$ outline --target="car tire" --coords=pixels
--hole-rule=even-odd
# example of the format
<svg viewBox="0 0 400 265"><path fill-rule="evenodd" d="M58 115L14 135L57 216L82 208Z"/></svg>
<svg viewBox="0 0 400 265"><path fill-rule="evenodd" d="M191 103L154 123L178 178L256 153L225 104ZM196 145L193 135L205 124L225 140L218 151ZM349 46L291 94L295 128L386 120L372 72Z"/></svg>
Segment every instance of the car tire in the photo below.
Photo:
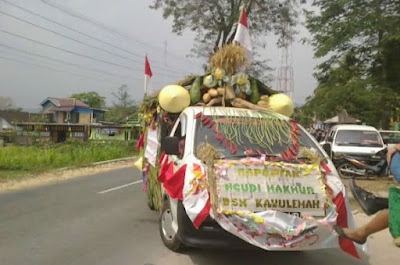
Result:
<svg viewBox="0 0 400 265"><path fill-rule="evenodd" d="M161 214L159 220L159 229L160 235L164 245L169 249L175 252L182 252L187 249L187 248L181 241L177 235L178 233L173 230L172 225L173 217L170 205L169 199L164 199L162 207Z"/></svg>
<svg viewBox="0 0 400 265"><path fill-rule="evenodd" d="M356 176L356 174L346 173L347 172L342 172L342 170L352 170L350 169L356 170L357 168L353 165L347 162L343 162L338 165L337 169L339 176L343 179L347 179L352 178Z"/></svg>

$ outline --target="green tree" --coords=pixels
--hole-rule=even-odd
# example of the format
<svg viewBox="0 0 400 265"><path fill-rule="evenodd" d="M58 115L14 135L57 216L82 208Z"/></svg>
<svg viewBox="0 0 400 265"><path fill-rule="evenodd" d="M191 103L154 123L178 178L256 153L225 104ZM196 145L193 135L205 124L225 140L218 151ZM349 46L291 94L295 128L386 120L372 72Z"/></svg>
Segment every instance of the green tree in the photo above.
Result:
<svg viewBox="0 0 400 265"><path fill-rule="evenodd" d="M105 108L105 97L100 96L97 92L91 91L93 92L82 93L74 94L70 97L78 99L87 104L91 107L94 108Z"/></svg>
<svg viewBox="0 0 400 265"><path fill-rule="evenodd" d="M187 29L196 32L195 43L192 49L192 54L197 57L200 56L208 59L211 54L221 46L232 42L235 35L241 7L244 5L248 15L253 46L255 49L265 47L265 35L272 33L279 36L278 45L282 45L285 39L293 38L295 33L293 29L297 22L298 11L298 0L292 0L279 1L273 0L206 0L202 1L194 0L183 1L175 0L153 0L153 4L149 8L163 10L163 17L166 19L172 18L172 31L180 36ZM262 73L268 69L265 61L259 61L255 55L254 68Z"/></svg>
<svg viewBox="0 0 400 265"><path fill-rule="evenodd" d="M313 116L315 112L320 120L324 120L336 115L341 109L346 109L349 115L375 126L380 127L385 127L382 117L387 117L390 109L395 108L399 101L399 96L392 90L388 88L372 89L370 79L365 79L359 78L363 71L350 62L353 60L347 59L343 60L335 67L330 68L326 73L323 78L319 80L319 84L312 97L307 98L306 103L302 108L302 112L309 117ZM385 102L385 105L378 105L377 102Z"/></svg>
<svg viewBox="0 0 400 265"><path fill-rule="evenodd" d="M388 0L317 0L313 5L319 10L314 12L306 12L306 25L312 35L311 42L315 50L315 57L323 59L322 63L317 66L315 76L318 81L318 85L312 97L308 99L304 107L306 113L316 112L321 119L334 115L341 109L345 108L349 114L354 116L373 125L381 127L388 127L390 117L395 115L400 89L400 75L396 74L400 69L400 56L397 52L400 48L400 18L399 14L400 2Z"/></svg>
<svg viewBox="0 0 400 265"><path fill-rule="evenodd" d="M136 105L135 101L131 99L131 95L128 92L128 90L127 85L122 85L115 91L117 92L112 92L112 94L115 98L117 101L113 101L114 107L121 107L128 108L132 107Z"/></svg>
<svg viewBox="0 0 400 265"><path fill-rule="evenodd" d="M0 110L15 110L15 104L12 98L8 97L2 97L1 95L0 100Z"/></svg>
<svg viewBox="0 0 400 265"><path fill-rule="evenodd" d="M131 96L128 92L128 90L127 85L121 85L116 91L111 94L115 97L115 101L113 101L113 107L109 108L105 115L105 119L106 121L115 122L123 122L125 118L137 110L137 104L133 99L132 101Z"/></svg>

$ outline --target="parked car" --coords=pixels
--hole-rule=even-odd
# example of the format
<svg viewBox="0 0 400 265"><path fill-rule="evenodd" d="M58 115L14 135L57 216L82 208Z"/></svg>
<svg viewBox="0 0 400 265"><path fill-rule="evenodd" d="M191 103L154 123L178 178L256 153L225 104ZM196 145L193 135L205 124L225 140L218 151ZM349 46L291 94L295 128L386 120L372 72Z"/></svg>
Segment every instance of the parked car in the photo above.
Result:
<svg viewBox="0 0 400 265"><path fill-rule="evenodd" d="M377 129L371 126L359 125L336 125L331 129L322 145L325 150L332 159L336 166L338 168L343 160L343 156L351 156L363 162L373 165L380 161L381 157L376 155L386 147L380 133L379 133Z"/></svg>
<svg viewBox="0 0 400 265"><path fill-rule="evenodd" d="M400 144L400 131L381 130L380 130L379 132L385 144L387 145L388 149L392 148L394 145L399 144Z"/></svg>

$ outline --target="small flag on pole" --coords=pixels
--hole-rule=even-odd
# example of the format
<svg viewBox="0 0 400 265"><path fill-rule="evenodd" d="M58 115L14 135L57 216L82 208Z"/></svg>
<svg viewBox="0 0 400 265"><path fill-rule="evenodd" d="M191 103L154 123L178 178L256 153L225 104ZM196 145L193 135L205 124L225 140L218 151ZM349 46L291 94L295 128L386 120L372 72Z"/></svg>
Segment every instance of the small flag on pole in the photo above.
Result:
<svg viewBox="0 0 400 265"><path fill-rule="evenodd" d="M246 11L244 7L243 6L242 11L239 20L239 21L234 40L247 50L248 54L251 55L252 51L252 46L250 37Z"/></svg>
<svg viewBox="0 0 400 265"><path fill-rule="evenodd" d="M149 61L147 55L145 57L145 72L144 89L144 97L148 96L147 95L147 92L150 88L151 90L151 78L153 74L152 73Z"/></svg>

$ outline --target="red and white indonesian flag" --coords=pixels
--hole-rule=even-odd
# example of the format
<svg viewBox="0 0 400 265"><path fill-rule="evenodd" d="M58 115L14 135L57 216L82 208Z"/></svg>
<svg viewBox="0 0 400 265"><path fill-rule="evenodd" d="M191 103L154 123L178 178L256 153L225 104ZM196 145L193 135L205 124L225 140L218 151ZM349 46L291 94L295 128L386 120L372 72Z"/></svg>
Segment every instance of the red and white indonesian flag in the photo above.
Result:
<svg viewBox="0 0 400 265"><path fill-rule="evenodd" d="M152 73L149 61L147 55L145 57L145 72L144 89L144 94L146 97L148 89L151 89L151 78L153 74Z"/></svg>
<svg viewBox="0 0 400 265"><path fill-rule="evenodd" d="M240 16L238 25L234 39L234 40L247 50L248 54L251 55L252 51L252 46L250 37L248 24L247 19L247 15L244 7L243 9L242 7L242 11Z"/></svg>

